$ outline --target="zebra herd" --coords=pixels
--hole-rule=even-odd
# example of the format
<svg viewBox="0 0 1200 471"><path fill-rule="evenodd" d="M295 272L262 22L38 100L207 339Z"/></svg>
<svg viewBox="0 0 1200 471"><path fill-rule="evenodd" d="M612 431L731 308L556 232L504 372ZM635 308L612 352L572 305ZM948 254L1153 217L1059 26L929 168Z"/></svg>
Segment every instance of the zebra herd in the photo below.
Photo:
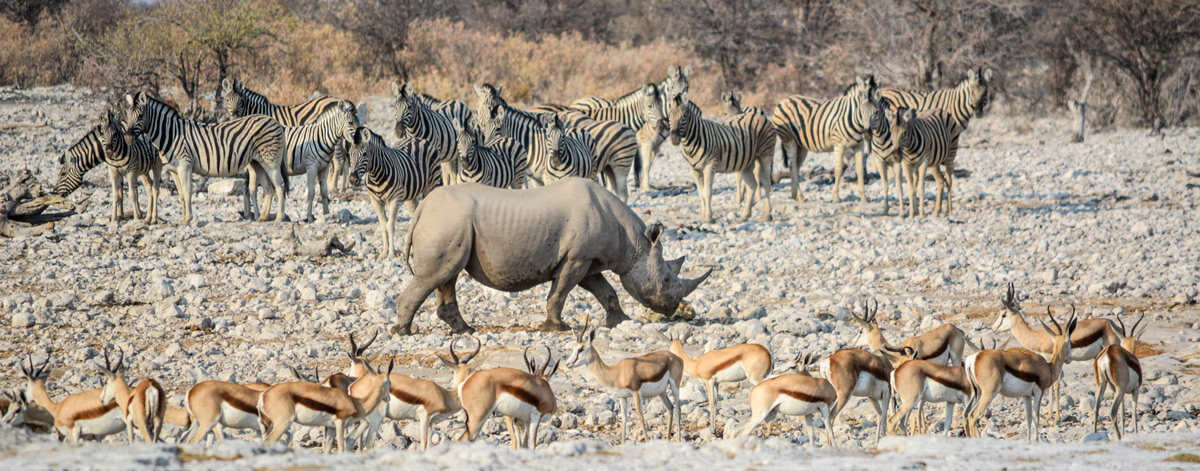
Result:
<svg viewBox="0 0 1200 471"><path fill-rule="evenodd" d="M275 220L284 220L288 177L304 175L307 179L306 220L314 220L313 205L318 185L324 213L329 214L329 183L344 188L364 182L390 248L398 203L406 202L410 208L436 187L466 182L509 188L544 185L569 176L598 179L625 202L631 177L642 191L649 190L651 165L665 139L680 147L695 181L701 201L700 220L711 221L712 177L717 173L735 173L742 221L747 219L754 204L761 200L764 220L771 220L770 196L774 148L777 140L791 180L791 198L805 201L799 191L800 169L808 152L834 152L834 200L839 202L846 150L854 154L857 192L865 203L866 158L879 171L883 186L883 214L888 214L889 171L895 179L903 216L902 179L908 181L909 216L923 215L924 175L929 169L938 184L935 214L941 214L943 189L949 216L959 134L987 106L991 69L973 69L956 87L925 93L881 87L873 76L859 77L840 96L826 100L797 95L784 98L769 116L763 109L741 106L741 93L730 91L722 95L722 113L710 118L688 98L691 67L674 66L663 81L646 84L617 99L586 97L567 105L547 104L523 110L505 101L502 86L475 85L476 107L457 100L442 100L417 92L412 84L392 83L395 146L365 127L353 102L325 96L292 106L275 105L237 79L222 82L218 124L190 121L168 104L144 92L128 95L64 155L55 194L65 196L80 186L84 173L104 162L112 169L114 222L124 217L121 188L127 181L134 196L137 177L150 187L151 202L147 222L158 221L155 199L162 169L172 173L182 196L182 224L191 222L190 174L227 178L245 171L249 180L243 203L245 217L267 220L278 197ZM265 189L261 209L256 197L258 188ZM156 153L158 158L147 164L144 156ZM134 216L143 217L134 197Z"/></svg>

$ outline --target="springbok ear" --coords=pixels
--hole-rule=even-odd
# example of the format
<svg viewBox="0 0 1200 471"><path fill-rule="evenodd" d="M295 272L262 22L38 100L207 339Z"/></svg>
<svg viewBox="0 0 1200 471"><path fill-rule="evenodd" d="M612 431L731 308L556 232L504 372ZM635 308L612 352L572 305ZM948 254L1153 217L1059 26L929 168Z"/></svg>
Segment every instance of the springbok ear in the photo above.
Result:
<svg viewBox="0 0 1200 471"><path fill-rule="evenodd" d="M595 329L591 329L586 336L587 340L587 343L590 344L594 342L597 333Z"/></svg>
<svg viewBox="0 0 1200 471"><path fill-rule="evenodd" d="M651 245L652 246L656 245L660 242L660 238L662 234L663 230L663 225L659 223L655 223L646 229L645 234Z"/></svg>
<svg viewBox="0 0 1200 471"><path fill-rule="evenodd" d="M1073 318L1068 324L1067 327L1067 332L1066 334L1068 338L1072 335L1075 330L1076 329L1078 320Z"/></svg>

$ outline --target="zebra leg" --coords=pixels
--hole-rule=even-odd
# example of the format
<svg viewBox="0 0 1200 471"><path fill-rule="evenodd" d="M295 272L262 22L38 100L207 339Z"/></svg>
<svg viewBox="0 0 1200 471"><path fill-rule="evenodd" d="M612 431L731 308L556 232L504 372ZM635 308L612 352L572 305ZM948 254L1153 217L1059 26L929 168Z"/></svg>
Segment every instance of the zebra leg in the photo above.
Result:
<svg viewBox="0 0 1200 471"><path fill-rule="evenodd" d="M917 211L920 216L924 218L925 214L923 211L924 190L925 176L928 169L927 163L923 161L918 168L917 180L918 184L917 189L917 196L918 198L915 203L917 206Z"/></svg>
<svg viewBox="0 0 1200 471"><path fill-rule="evenodd" d="M713 219L711 205L712 190L714 173L713 165L708 164L703 168L702 179L702 183L703 183L701 191L703 203L703 218L705 222L712 222Z"/></svg>
<svg viewBox="0 0 1200 471"><path fill-rule="evenodd" d="M835 179L834 186L834 202L837 203L841 202L840 195L840 190L842 178L845 170L845 164L844 159L846 148L844 145L834 146L833 154L835 167L834 172Z"/></svg>
<svg viewBox="0 0 1200 471"><path fill-rule="evenodd" d="M132 170L126 176L128 187L129 196L134 210L134 218L140 220L144 217L140 207L137 195L138 177Z"/></svg>
<svg viewBox="0 0 1200 471"><path fill-rule="evenodd" d="M192 173L190 162L178 166L175 175L176 184L179 190L183 215L180 221L180 225L186 226L190 224L192 217L191 205Z"/></svg>
<svg viewBox="0 0 1200 471"><path fill-rule="evenodd" d="M390 233L388 230L388 221L385 213L384 202L373 196L369 199L376 213L380 229L380 237L383 245L380 249L379 259L382 261L390 257L392 253L392 242L389 238Z"/></svg>
<svg viewBox="0 0 1200 471"><path fill-rule="evenodd" d="M330 214L330 210L329 206L331 201L329 185L330 187L329 178L330 165L327 165L319 170L318 171L318 181L320 188L321 201L323 208L323 214L327 215Z"/></svg>
<svg viewBox="0 0 1200 471"><path fill-rule="evenodd" d="M888 191L889 182L887 172L888 168L887 164L880 159L872 156L872 160L880 175L882 186L882 196L883 210L882 215L887 217L889 210L889 196Z"/></svg>
<svg viewBox="0 0 1200 471"><path fill-rule="evenodd" d="M264 169L274 188L275 196L279 199L275 222L284 222L286 215L285 207L286 205L286 196L284 192L284 179L289 178L278 168L269 167ZM258 222L265 222L269 214L265 210L258 218Z"/></svg>
<svg viewBox="0 0 1200 471"><path fill-rule="evenodd" d="M791 180L791 196L793 200L803 202L805 197L799 192L799 172L800 164L804 157L803 150L799 149L798 144L793 140L780 138L781 152L784 164L788 169Z"/></svg>
<svg viewBox="0 0 1200 471"><path fill-rule="evenodd" d="M946 181L940 166L935 164L930 167L937 185L934 216L938 216L941 215L942 201L942 193L946 186Z"/></svg>
<svg viewBox="0 0 1200 471"><path fill-rule="evenodd" d="M856 183L861 200L861 203L866 203L869 201L865 193L865 185L867 177L864 159L867 151L870 148L864 144L860 144L861 149L856 150L852 150L855 158L857 177Z"/></svg>
<svg viewBox="0 0 1200 471"><path fill-rule="evenodd" d="M902 188L902 182L903 178L902 173L901 166L895 163L893 163L888 166L894 174L893 176L896 181L896 187L899 209L898 215L902 217L904 216L905 204L904 194ZM911 200L909 202L911 205Z"/></svg>
<svg viewBox="0 0 1200 471"><path fill-rule="evenodd" d="M112 194L112 199L111 222L117 225L123 217L123 181L119 172L116 168L110 167L109 171Z"/></svg>
<svg viewBox="0 0 1200 471"><path fill-rule="evenodd" d="M316 165L309 163L305 171L306 181L306 213L305 222L311 222L315 221L313 214L313 204L315 197L315 192L317 188L318 176Z"/></svg>
<svg viewBox="0 0 1200 471"><path fill-rule="evenodd" d="M949 163L943 164L945 170L946 192L946 206L947 204L946 215L948 219L952 209L952 197L953 179L954 163Z"/></svg>
<svg viewBox="0 0 1200 471"><path fill-rule="evenodd" d="M616 194L621 200L623 202L627 203L629 194L628 187L628 177L627 172L624 173L613 170L611 168L607 171L612 171L612 176L610 177L613 181Z"/></svg>
<svg viewBox="0 0 1200 471"><path fill-rule="evenodd" d="M901 163L903 173L908 185L908 196L909 208L908 217L912 218L916 216L916 206L920 203L916 199L916 191L915 172L912 164L906 161Z"/></svg>
<svg viewBox="0 0 1200 471"><path fill-rule="evenodd" d="M772 208L770 200L770 194L773 187L771 183L773 158L772 153L768 153L760 157L756 168L758 175L757 179L758 187L764 207L764 212L763 221L767 222L772 220Z"/></svg>
<svg viewBox="0 0 1200 471"><path fill-rule="evenodd" d="M394 245L395 237L395 230L399 201L393 200L388 202L386 206L387 220L387 224L386 228L387 232L387 257L389 258L395 255Z"/></svg>
<svg viewBox="0 0 1200 471"><path fill-rule="evenodd" d="M701 201L701 217L702 221L705 220L706 214L704 209L705 207L703 193L703 174L701 170L692 168L691 171L696 187L697 195Z"/></svg>
<svg viewBox="0 0 1200 471"><path fill-rule="evenodd" d="M744 187L743 196L745 200L743 204L742 213L738 220L743 222L748 220L758 192L758 186L754 175L753 170L744 170L738 173L739 179L739 184Z"/></svg>

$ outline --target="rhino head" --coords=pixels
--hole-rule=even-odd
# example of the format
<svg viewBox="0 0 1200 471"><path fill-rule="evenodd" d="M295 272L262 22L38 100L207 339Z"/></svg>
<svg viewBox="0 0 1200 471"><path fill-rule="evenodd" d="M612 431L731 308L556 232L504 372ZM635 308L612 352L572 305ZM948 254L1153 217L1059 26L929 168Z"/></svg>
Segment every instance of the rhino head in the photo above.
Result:
<svg viewBox="0 0 1200 471"><path fill-rule="evenodd" d="M710 276L712 268L697 279L686 279L679 276L685 257L668 261L663 259L661 240L663 229L662 224L654 224L646 229L645 236L648 241L649 248L637 254L631 269L627 272L620 275L620 281L625 290L638 302L661 314L668 315L674 312L682 300L691 293Z"/></svg>

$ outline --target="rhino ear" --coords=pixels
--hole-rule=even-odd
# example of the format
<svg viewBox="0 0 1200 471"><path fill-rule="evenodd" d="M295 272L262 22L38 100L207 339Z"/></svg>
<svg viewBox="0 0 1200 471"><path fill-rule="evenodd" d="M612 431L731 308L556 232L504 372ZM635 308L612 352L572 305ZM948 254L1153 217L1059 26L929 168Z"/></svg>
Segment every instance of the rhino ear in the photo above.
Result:
<svg viewBox="0 0 1200 471"><path fill-rule="evenodd" d="M663 231L663 226L659 223L655 223L646 229L645 235L649 241L652 246L659 244L661 235Z"/></svg>

